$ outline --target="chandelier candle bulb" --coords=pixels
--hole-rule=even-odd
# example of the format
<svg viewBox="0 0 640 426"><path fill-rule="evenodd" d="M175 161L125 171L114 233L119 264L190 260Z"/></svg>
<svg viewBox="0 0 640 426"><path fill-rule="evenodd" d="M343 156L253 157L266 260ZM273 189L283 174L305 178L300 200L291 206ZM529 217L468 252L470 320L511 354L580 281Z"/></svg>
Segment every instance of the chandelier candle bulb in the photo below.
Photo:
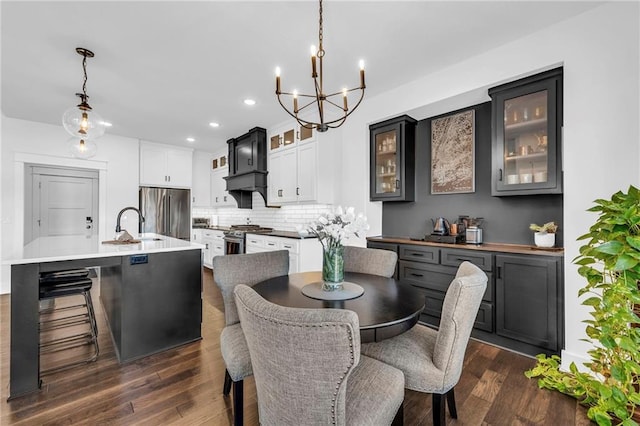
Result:
<svg viewBox="0 0 640 426"><path fill-rule="evenodd" d="M280 91L280 74L281 72L280 67L276 67L276 93L278 94L282 93Z"/></svg>
<svg viewBox="0 0 640 426"><path fill-rule="evenodd" d="M297 90L294 90L293 95L293 103L294 113L297 113L298 111Z"/></svg>
<svg viewBox="0 0 640 426"><path fill-rule="evenodd" d="M364 64L364 63L363 59L359 61L360 71L360 88L363 89L366 87L365 84Z"/></svg>
<svg viewBox="0 0 640 426"><path fill-rule="evenodd" d="M348 111L347 98L347 89L345 88L343 88L343 98L344 110L347 111Z"/></svg>
<svg viewBox="0 0 640 426"><path fill-rule="evenodd" d="M312 66L312 78L316 78L317 76L316 63L316 58L317 50L315 45L312 45L310 49Z"/></svg>

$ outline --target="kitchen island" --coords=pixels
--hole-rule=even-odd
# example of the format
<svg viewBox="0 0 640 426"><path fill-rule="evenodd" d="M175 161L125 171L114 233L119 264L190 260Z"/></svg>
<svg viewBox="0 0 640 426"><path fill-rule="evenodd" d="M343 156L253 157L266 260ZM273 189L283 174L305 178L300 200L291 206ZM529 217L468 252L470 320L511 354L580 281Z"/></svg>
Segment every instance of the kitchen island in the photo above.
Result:
<svg viewBox="0 0 640 426"><path fill-rule="evenodd" d="M116 351L120 362L136 359L196 340L201 339L202 299L202 245L157 234L141 234L137 244L104 244L96 237L73 236L41 237L27 244L22 251L3 263L11 265L11 315L10 380L9 399L38 390L40 386L39 367L39 273L90 267L101 267L100 298L105 312Z"/></svg>

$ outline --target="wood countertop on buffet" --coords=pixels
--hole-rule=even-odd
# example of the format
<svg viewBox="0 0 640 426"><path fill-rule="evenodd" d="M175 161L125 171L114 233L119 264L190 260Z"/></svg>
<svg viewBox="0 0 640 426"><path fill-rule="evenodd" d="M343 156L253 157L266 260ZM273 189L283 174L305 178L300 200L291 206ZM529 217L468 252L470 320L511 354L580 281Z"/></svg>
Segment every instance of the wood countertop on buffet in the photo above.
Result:
<svg viewBox="0 0 640 426"><path fill-rule="evenodd" d="M560 257L564 256L564 251L563 247L543 248L531 245L500 243L485 243L477 245L473 244L451 244L445 243L429 242L422 240L413 239L409 237L395 236L374 236L368 237L366 241L386 243L415 245L461 249L507 253L527 254L534 255Z"/></svg>

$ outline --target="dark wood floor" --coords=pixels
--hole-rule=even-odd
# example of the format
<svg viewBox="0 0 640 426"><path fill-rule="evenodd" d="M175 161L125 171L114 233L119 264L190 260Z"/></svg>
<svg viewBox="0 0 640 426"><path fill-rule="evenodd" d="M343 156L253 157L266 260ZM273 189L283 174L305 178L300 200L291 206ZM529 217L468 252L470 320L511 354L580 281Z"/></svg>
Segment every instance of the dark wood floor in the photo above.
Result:
<svg viewBox="0 0 640 426"><path fill-rule="evenodd" d="M224 367L219 348L219 334L224 324L223 306L220 294L213 282L211 272L205 269L204 277L203 320L201 341L122 365L117 362L105 320L98 299L98 287L93 290L97 308L101 353L97 362L44 377L42 391L7 402L8 387L10 295L0 296L0 425L67 425L72 424L145 425L175 424L188 425L232 425L231 401L221 395ZM535 363L532 359L471 340L467 352L463 374L456 390L459 419L448 419L448 424L465 425L588 425L585 410L572 399L557 393L538 389L535 382L524 377L523 372ZM431 396L406 390L405 401L405 425L431 425ZM245 425L258 425L255 383L249 378L245 383Z"/></svg>

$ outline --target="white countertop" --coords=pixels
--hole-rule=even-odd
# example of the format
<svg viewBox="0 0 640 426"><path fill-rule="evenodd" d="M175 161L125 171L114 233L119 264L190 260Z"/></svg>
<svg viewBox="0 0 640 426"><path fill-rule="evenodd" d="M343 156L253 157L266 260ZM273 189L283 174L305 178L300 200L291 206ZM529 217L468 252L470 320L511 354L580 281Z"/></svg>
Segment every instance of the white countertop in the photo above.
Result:
<svg viewBox="0 0 640 426"><path fill-rule="evenodd" d="M79 236L58 236L38 238L24 246L21 252L17 253L9 259L3 260L2 264L22 264L105 257L160 252L180 251L205 248L202 244L151 233L147 233L136 236L142 242L135 244L126 244L122 245L104 244L95 236L91 237ZM157 237L161 240L153 240Z"/></svg>

